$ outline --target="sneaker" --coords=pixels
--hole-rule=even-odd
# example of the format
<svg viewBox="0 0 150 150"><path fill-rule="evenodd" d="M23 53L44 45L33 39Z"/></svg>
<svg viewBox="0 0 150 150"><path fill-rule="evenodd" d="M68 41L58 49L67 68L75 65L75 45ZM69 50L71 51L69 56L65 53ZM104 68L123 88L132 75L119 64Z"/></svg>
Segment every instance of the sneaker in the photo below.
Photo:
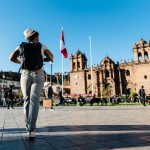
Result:
<svg viewBox="0 0 150 150"><path fill-rule="evenodd" d="M30 131L32 132L28 132L28 136L29 140L34 140L36 136L35 131Z"/></svg>

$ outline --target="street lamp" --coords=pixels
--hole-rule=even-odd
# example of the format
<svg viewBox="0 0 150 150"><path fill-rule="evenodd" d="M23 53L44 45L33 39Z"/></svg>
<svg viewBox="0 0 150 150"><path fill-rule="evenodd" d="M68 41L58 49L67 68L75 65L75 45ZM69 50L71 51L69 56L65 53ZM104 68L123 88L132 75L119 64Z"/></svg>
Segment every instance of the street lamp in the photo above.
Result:
<svg viewBox="0 0 150 150"><path fill-rule="evenodd" d="M50 83L52 83L52 62L50 61L51 72L50 73Z"/></svg>
<svg viewBox="0 0 150 150"><path fill-rule="evenodd" d="M4 89L5 81L5 77L6 77L3 73L2 78L3 76L3 91Z"/></svg>
<svg viewBox="0 0 150 150"><path fill-rule="evenodd" d="M2 78L3 78L2 83L1 93L4 94L4 89L5 79L5 75L3 73Z"/></svg>
<svg viewBox="0 0 150 150"><path fill-rule="evenodd" d="M59 72L58 72L56 73L55 74L56 79L57 81L57 85L59 82Z"/></svg>

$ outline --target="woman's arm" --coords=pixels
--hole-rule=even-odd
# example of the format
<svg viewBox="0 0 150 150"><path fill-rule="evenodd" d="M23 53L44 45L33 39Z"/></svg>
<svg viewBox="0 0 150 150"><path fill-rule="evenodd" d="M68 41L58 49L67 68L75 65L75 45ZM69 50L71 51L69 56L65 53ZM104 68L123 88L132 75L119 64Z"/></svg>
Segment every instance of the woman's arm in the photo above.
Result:
<svg viewBox="0 0 150 150"><path fill-rule="evenodd" d="M44 50L44 55L47 57L43 60L47 62L49 61L53 62L53 54L47 49Z"/></svg>
<svg viewBox="0 0 150 150"><path fill-rule="evenodd" d="M18 56L20 52L18 51L20 50L15 50L17 51L12 52L9 57L9 60L15 63L19 64L22 63L18 60Z"/></svg>

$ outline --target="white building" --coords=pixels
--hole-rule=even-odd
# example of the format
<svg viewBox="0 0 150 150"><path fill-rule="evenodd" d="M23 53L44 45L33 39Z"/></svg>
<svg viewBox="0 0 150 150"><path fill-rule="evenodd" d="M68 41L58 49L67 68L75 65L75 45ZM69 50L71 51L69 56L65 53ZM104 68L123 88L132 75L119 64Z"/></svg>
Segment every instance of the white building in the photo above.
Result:
<svg viewBox="0 0 150 150"><path fill-rule="evenodd" d="M0 89L6 88L10 88L10 86L13 86L17 88L20 88L20 82L19 81L15 81L4 79L0 79Z"/></svg>

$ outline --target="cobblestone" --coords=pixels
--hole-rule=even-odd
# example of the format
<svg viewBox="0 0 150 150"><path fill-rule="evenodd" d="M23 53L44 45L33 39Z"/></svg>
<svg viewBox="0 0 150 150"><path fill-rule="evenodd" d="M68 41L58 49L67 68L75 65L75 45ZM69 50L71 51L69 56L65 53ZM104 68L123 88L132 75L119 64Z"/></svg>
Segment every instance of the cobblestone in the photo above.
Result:
<svg viewBox="0 0 150 150"><path fill-rule="evenodd" d="M17 107L12 110L8 110L0 107L0 150L52 150L90 150L111 149L124 150L128 149L135 150L142 149L146 150L150 149L150 106L146 106L146 107L138 105L139 106L85 106L87 107L73 106L55 107L55 111L45 110L41 107L39 113L37 124L36 139L32 142L27 140L27 135L24 122L23 108Z"/></svg>

